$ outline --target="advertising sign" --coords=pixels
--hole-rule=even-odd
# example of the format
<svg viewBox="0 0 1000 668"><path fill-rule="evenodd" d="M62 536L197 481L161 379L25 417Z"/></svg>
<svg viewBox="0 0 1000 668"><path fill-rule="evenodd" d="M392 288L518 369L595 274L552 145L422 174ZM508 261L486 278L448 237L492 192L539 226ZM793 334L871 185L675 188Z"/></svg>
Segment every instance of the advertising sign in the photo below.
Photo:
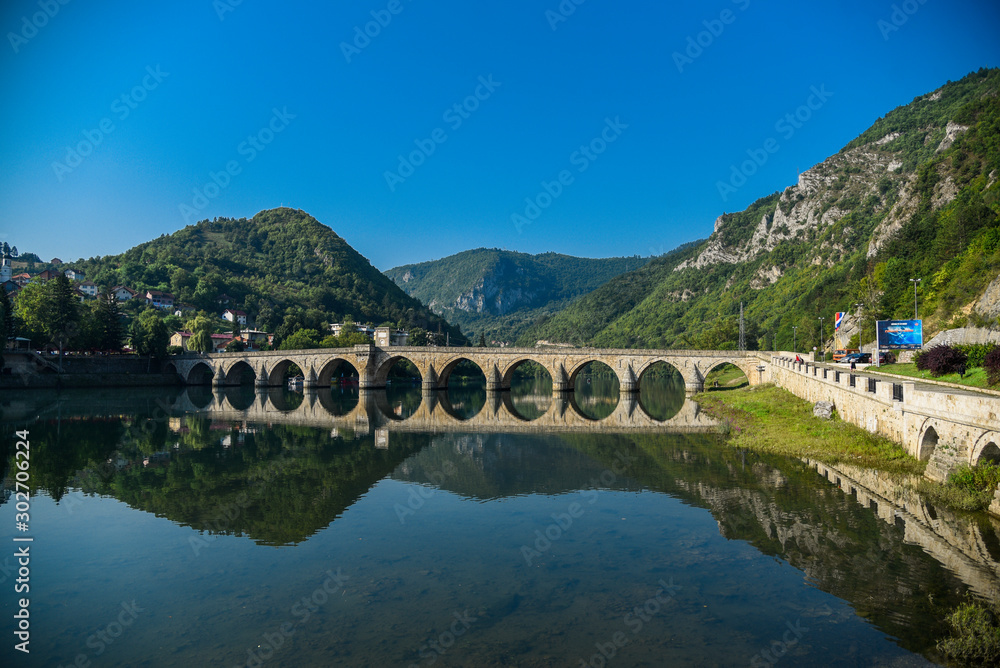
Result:
<svg viewBox="0 0 1000 668"><path fill-rule="evenodd" d="M922 330L922 320L894 320L890 321L877 321L877 342L880 350L894 350L917 349L921 348L923 343Z"/></svg>

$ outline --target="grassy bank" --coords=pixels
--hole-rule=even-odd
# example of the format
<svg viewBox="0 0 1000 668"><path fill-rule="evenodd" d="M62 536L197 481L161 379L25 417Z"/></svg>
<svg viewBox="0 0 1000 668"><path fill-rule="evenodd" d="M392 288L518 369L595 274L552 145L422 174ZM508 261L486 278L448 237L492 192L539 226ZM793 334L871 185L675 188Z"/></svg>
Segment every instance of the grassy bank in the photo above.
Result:
<svg viewBox="0 0 1000 668"><path fill-rule="evenodd" d="M935 377L928 371L917 370L915 363L898 364L883 365L879 368L872 366L866 367L865 372L879 373L880 372L919 379L933 380L957 384L975 388L1000 389L996 386L990 386L987 382L986 371L981 367L970 368L962 377L956 373Z"/></svg>
<svg viewBox="0 0 1000 668"><path fill-rule="evenodd" d="M809 457L829 464L848 463L896 474L922 475L926 465L907 454L898 444L837 419L827 420L812 415L813 405L772 384L730 391L703 393L695 397L706 414L722 422L729 433L729 443L734 447L798 457Z"/></svg>

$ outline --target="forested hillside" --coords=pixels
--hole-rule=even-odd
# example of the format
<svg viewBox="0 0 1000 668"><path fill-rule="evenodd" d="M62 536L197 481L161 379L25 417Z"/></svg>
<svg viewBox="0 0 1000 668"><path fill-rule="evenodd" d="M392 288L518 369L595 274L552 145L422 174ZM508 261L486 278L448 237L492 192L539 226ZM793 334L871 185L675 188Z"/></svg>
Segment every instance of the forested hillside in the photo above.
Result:
<svg viewBox="0 0 1000 668"><path fill-rule="evenodd" d="M874 319L913 317L913 278L921 278L918 297L926 335L950 325L997 325L1000 300L987 296L1000 289L1000 69L982 69L887 114L839 152L801 175L797 184L757 200L744 211L720 215L711 238L616 279L551 318L539 322L520 337L523 345L542 339L606 346L693 347L736 347L740 302L745 304L749 346L791 347L795 327L800 348L820 344L820 317L826 318L825 341L831 338L833 313L850 312L845 326L866 341L872 340Z"/></svg>
<svg viewBox="0 0 1000 668"><path fill-rule="evenodd" d="M475 249L437 260L390 269L385 273L410 295L419 299L435 312L478 337L482 333L487 340L514 341L525 327L564 308L572 299L589 292L616 276L643 266L649 259L638 257L595 259L575 257L553 253L533 255L496 249Z"/></svg>
<svg viewBox="0 0 1000 668"><path fill-rule="evenodd" d="M228 296L232 307L246 311L260 328L287 336L301 328L325 331L328 323L348 320L422 328L436 332L439 327L451 333L452 340L464 341L458 331L396 286L332 230L301 210L282 208L260 212L251 219L219 218L199 223L135 247L120 255L93 258L71 263L100 286L124 285L136 289L157 289L174 293L176 300L209 312L221 312L219 296Z"/></svg>

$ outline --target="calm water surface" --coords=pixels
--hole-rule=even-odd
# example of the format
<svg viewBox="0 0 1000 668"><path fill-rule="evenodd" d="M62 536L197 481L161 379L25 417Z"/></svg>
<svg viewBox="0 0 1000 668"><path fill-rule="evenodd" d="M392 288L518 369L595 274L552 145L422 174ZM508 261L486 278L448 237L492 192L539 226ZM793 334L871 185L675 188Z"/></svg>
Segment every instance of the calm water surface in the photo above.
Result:
<svg viewBox="0 0 1000 668"><path fill-rule="evenodd" d="M956 536L974 534L984 556L976 563L959 542L949 547L843 491L801 460L753 456L724 446L715 434L601 431L529 431L551 409L551 388L543 383L518 385L506 400L516 420L476 433L461 427L492 401L480 386L461 387L434 399L453 419L430 430L406 422L431 400L414 387L395 387L376 400L383 417L360 415L357 389L337 388L308 395L233 389L215 398L209 390L34 393L6 397L2 403L7 491L15 429L30 428L34 495L31 508L31 655L12 649L14 499L6 492L0 511L3 665L184 666L549 666L924 665L937 660L933 642L946 632L939 620L969 592L995 591L1000 544L993 521L981 517L947 518ZM667 378L644 389L637 410L667 421L684 406L683 386ZM595 377L566 407L599 422L618 406L617 389Z"/></svg>

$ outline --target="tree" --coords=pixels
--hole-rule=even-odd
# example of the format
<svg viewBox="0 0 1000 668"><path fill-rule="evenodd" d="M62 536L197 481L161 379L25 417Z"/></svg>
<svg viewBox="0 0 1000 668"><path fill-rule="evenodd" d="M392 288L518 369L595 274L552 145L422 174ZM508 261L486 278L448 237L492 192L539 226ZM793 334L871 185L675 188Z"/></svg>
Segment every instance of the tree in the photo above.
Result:
<svg viewBox="0 0 1000 668"><path fill-rule="evenodd" d="M428 337L426 331L422 328L418 327L414 327L409 330L409 343L413 346L426 346L428 342Z"/></svg>
<svg viewBox="0 0 1000 668"><path fill-rule="evenodd" d="M189 350L196 352L206 353L212 351L213 345L211 335L213 331L213 324L211 320L207 315L199 314L192 320L187 323L187 330L193 333L187 344Z"/></svg>
<svg viewBox="0 0 1000 668"><path fill-rule="evenodd" d="M4 346L0 346L1 349L6 346L6 342L15 336L16 329L15 326L15 317L12 304L6 290L0 288L0 335L3 335Z"/></svg>
<svg viewBox="0 0 1000 668"><path fill-rule="evenodd" d="M242 332L241 327L237 316L234 315L232 323L232 337L235 339L240 339Z"/></svg>
<svg viewBox="0 0 1000 668"><path fill-rule="evenodd" d="M279 350L293 350L319 348L319 332L312 329L300 329L286 338L279 347Z"/></svg>
<svg viewBox="0 0 1000 668"><path fill-rule="evenodd" d="M47 298L44 305L44 322L45 332L49 340L57 344L60 350L60 359L65 346L79 334L79 304L68 279L64 274L60 273L46 285L47 291Z"/></svg>
<svg viewBox="0 0 1000 668"><path fill-rule="evenodd" d="M481 333L479 341L478 347L482 348L486 348L486 344L485 337L483 333Z"/></svg>
<svg viewBox="0 0 1000 668"><path fill-rule="evenodd" d="M125 332L117 299L106 287L100 295L95 313L96 325L97 345L101 350L114 351L121 351Z"/></svg>
<svg viewBox="0 0 1000 668"><path fill-rule="evenodd" d="M166 357L170 337L165 325L154 309L149 309L133 320L131 331L132 346L139 355L147 355L150 359L150 365L153 358L162 359Z"/></svg>

